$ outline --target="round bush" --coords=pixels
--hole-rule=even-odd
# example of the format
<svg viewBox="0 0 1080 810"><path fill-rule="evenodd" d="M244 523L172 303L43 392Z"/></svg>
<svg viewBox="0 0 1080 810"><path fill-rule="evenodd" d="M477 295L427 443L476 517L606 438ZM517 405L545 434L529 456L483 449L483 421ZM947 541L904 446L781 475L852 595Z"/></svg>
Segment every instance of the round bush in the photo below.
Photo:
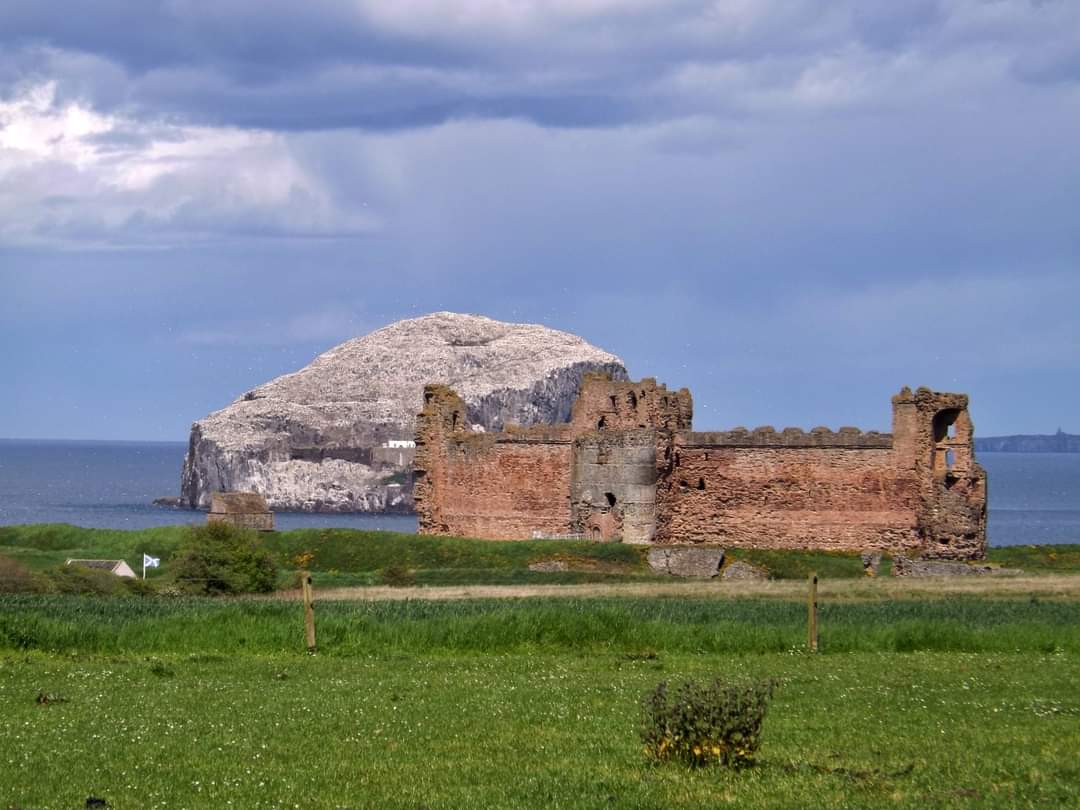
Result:
<svg viewBox="0 0 1080 810"><path fill-rule="evenodd" d="M666 681L660 683L643 701L645 723L641 733L648 754L658 760L678 759L692 766L719 764L737 767L751 764L759 747L763 719L775 686L772 680L746 683L730 683L717 679L708 684L689 680L670 688Z"/></svg>
<svg viewBox="0 0 1080 810"><path fill-rule="evenodd" d="M229 524L216 522L201 526L193 527L171 560L169 566L178 585L186 592L204 594L234 594L256 592L268 592L274 590L277 579L277 564L272 554L264 548L261 540L256 532L237 528Z"/></svg>

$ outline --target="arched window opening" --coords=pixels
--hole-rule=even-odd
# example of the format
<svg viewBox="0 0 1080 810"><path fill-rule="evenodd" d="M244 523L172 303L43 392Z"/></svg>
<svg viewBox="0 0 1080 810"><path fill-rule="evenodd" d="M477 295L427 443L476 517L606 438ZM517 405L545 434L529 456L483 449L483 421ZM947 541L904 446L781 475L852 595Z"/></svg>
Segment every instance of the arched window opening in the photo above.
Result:
<svg viewBox="0 0 1080 810"><path fill-rule="evenodd" d="M955 424L961 412L957 409L946 409L937 413L933 418L933 433L935 442L941 442L948 438L955 438Z"/></svg>

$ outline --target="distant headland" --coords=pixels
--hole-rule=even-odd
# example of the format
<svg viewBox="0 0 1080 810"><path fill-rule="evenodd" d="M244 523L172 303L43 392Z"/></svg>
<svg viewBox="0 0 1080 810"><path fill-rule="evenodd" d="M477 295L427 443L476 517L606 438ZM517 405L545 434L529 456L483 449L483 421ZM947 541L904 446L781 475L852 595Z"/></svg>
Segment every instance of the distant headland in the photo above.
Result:
<svg viewBox="0 0 1080 810"><path fill-rule="evenodd" d="M1036 453L1080 453L1080 435L1065 433L1059 428L1055 434L1029 434L975 438L975 448L977 452L1013 452Z"/></svg>

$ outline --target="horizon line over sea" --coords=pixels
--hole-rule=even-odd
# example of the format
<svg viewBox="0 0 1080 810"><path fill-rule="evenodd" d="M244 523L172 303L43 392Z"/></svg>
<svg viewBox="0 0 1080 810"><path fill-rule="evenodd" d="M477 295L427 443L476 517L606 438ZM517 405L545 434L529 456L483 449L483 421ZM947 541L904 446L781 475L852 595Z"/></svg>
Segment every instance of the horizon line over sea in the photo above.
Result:
<svg viewBox="0 0 1080 810"><path fill-rule="evenodd" d="M97 439L0 439L0 526L35 523L68 523L89 528L131 529L202 523L205 519L202 511L153 506L154 499L178 494L181 468L188 442ZM1080 543L1080 453L1037 453L979 452L978 458L988 472L989 502L988 540L991 546ZM415 533L416 515L380 513L313 513L276 511L278 529L338 527Z"/></svg>
<svg viewBox="0 0 1080 810"><path fill-rule="evenodd" d="M11 437L0 437L0 444L69 444L92 445L114 444L133 445L175 445L188 446L188 440L158 440L124 439L74 438L45 438L35 437L31 438Z"/></svg>

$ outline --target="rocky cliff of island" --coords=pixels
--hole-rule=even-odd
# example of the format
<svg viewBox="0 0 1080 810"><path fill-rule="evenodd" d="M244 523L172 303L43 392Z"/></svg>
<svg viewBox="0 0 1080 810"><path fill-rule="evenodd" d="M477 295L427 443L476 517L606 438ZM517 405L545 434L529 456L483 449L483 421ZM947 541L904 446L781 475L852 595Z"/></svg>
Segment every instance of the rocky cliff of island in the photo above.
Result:
<svg viewBox="0 0 1080 810"><path fill-rule="evenodd" d="M443 383L451 386L466 400L469 421L479 429L500 430L507 424L553 423L568 420L581 377L587 371L606 371L618 379L627 379L622 360L574 335L537 325L506 323L479 316L443 312L398 322L330 349L304 368L249 390L228 406L194 423L182 472L181 502L188 507L207 508L212 491L253 491L262 493L273 509L324 512L411 511L411 446L425 383Z"/></svg>

